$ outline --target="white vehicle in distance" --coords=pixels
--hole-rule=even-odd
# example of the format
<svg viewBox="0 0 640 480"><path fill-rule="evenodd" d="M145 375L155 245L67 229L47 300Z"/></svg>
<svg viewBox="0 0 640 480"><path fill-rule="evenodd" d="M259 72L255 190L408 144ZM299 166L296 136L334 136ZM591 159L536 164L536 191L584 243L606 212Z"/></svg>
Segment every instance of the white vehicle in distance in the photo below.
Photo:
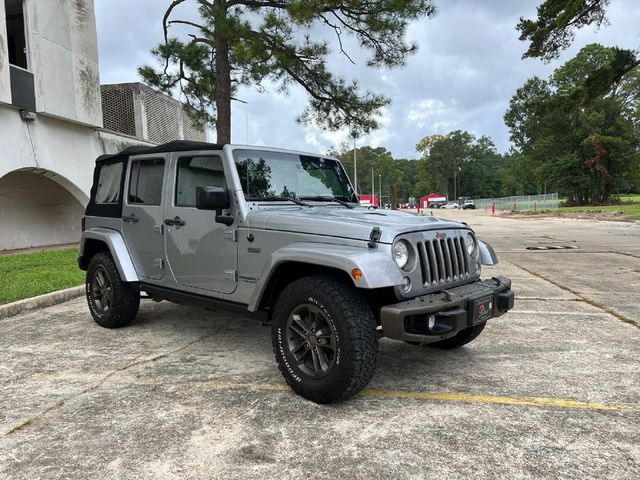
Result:
<svg viewBox="0 0 640 480"><path fill-rule="evenodd" d="M448 209L454 209L459 208L459 205L457 203L453 202L449 202L441 207L441 208Z"/></svg>

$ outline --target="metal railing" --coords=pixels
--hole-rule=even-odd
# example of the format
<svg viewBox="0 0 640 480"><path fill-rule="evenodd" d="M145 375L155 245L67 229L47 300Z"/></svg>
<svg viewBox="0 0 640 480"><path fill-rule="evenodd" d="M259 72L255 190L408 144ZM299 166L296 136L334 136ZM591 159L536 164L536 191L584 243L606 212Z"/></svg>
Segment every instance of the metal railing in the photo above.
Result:
<svg viewBox="0 0 640 480"><path fill-rule="evenodd" d="M516 196L496 198L474 199L475 205L477 209L491 210L495 208L496 211L504 210L511 211L528 211L551 210L555 210L559 208L558 193L552 193L550 194Z"/></svg>

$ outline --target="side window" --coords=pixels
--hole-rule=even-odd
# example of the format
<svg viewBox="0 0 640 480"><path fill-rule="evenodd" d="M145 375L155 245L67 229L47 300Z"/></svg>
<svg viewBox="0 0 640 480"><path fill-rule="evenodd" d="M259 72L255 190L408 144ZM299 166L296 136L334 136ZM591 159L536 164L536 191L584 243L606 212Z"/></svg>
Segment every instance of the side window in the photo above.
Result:
<svg viewBox="0 0 640 480"><path fill-rule="evenodd" d="M195 207L196 203L196 187L201 186L214 186L225 187L226 183L221 156L204 156L202 157L183 157L178 160L177 166L175 200L175 206L188 207Z"/></svg>
<svg viewBox="0 0 640 480"><path fill-rule="evenodd" d="M123 163L116 163L114 164L101 166L98 181L96 192L95 201L96 204L115 204L120 202L120 188L123 169Z"/></svg>
<svg viewBox="0 0 640 480"><path fill-rule="evenodd" d="M156 205L160 205L164 171L164 159L143 159L132 161L128 193L128 204Z"/></svg>

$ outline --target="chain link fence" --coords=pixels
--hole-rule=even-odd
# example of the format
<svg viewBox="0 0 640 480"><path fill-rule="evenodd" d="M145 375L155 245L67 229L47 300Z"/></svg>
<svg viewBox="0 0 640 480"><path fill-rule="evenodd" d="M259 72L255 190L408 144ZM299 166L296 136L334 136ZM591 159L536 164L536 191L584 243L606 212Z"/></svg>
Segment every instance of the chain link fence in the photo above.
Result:
<svg viewBox="0 0 640 480"><path fill-rule="evenodd" d="M474 200L477 209L493 210L495 204L495 210L520 211L555 210L559 208L558 193L553 193L549 194L531 195L481 199Z"/></svg>

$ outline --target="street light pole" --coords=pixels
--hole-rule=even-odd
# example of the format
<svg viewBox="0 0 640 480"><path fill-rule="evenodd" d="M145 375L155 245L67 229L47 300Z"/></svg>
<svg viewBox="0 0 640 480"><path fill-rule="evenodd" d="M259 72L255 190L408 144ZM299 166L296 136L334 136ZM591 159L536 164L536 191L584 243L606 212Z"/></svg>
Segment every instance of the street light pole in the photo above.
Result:
<svg viewBox="0 0 640 480"><path fill-rule="evenodd" d="M382 198L381 181L381 174L379 174L379 192L381 206L380 204L381 208L382 206Z"/></svg>

